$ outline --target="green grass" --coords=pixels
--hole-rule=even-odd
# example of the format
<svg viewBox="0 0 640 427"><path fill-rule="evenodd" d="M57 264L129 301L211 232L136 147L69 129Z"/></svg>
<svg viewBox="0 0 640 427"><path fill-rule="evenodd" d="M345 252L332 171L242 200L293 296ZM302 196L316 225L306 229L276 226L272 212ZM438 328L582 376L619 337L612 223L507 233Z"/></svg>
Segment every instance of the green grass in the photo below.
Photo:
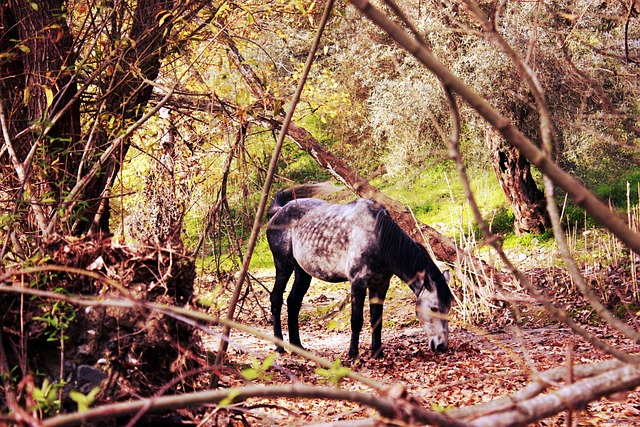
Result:
<svg viewBox="0 0 640 427"><path fill-rule="evenodd" d="M408 175L394 182L389 181L384 177L373 182L377 186L386 194L410 207L417 220L433 227L444 234L453 235L461 232L468 233L474 232L475 224L459 178L452 162L445 162L426 169L413 175ZM494 232L507 233L512 229L513 218L509 207L494 174L485 170L471 169L469 172L472 189L482 212Z"/></svg>
<svg viewBox="0 0 640 427"><path fill-rule="evenodd" d="M601 200L608 201L615 207L625 209L627 208L627 199L628 195L632 204L638 200L638 190L640 186L640 168L636 167L623 174L623 176L617 176L605 177L602 181L598 182L593 191Z"/></svg>
<svg viewBox="0 0 640 427"><path fill-rule="evenodd" d="M273 268L273 258L270 251L266 237L263 230L262 234L256 243L256 245L250 264L250 269L253 270L264 269L269 268Z"/></svg>

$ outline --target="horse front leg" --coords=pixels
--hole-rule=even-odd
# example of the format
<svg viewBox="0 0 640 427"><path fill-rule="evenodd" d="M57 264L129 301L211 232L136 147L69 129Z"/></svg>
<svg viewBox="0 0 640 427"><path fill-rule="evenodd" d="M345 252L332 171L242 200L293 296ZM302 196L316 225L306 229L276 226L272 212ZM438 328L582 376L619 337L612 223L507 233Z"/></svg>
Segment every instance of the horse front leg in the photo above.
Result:
<svg viewBox="0 0 640 427"><path fill-rule="evenodd" d="M284 298L283 296L286 288L287 283L293 271L293 267L284 263L279 263L275 262L276 270L276 276L273 290L270 295L271 309L273 320L274 336L282 340L283 338L281 322L281 315ZM279 345L275 348L278 353L284 353L284 348Z"/></svg>
<svg viewBox="0 0 640 427"><path fill-rule="evenodd" d="M352 283L351 288L352 299L351 306L351 325L352 333L348 357L353 360L357 358L359 346L359 338L363 323L363 314L364 302L366 294L366 286L362 284Z"/></svg>
<svg viewBox="0 0 640 427"><path fill-rule="evenodd" d="M373 358L383 358L383 353L381 337L383 313L383 306L389 284L387 283L380 288L370 289L369 301L370 303L370 317L372 332L371 354Z"/></svg>
<svg viewBox="0 0 640 427"><path fill-rule="evenodd" d="M301 267L297 266L295 269L295 280L291 291L287 299L288 315L289 341L296 346L303 349L299 333L299 315L303 299L310 286L311 276L304 271Z"/></svg>

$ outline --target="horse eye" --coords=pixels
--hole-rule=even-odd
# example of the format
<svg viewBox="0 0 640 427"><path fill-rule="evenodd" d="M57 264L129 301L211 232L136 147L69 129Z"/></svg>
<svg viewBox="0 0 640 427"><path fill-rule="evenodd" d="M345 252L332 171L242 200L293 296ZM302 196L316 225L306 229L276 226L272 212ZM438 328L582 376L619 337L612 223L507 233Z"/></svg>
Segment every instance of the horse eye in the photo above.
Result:
<svg viewBox="0 0 640 427"><path fill-rule="evenodd" d="M437 312L440 310L436 307L431 307L431 311L433 312Z"/></svg>

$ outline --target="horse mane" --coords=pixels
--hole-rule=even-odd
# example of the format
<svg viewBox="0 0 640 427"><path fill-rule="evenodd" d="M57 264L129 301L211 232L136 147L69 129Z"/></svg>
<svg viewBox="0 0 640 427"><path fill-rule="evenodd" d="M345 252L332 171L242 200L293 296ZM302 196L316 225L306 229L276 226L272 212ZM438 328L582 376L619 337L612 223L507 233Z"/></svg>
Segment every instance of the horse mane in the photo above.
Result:
<svg viewBox="0 0 640 427"><path fill-rule="evenodd" d="M391 217L385 208L381 207L377 213L376 232L382 256L391 265L399 272L403 272L409 276L400 278L406 281L411 279L419 272L424 271L431 282L435 283L439 300L446 304L450 304L453 296L441 272L424 247L409 236Z"/></svg>
<svg viewBox="0 0 640 427"><path fill-rule="evenodd" d="M277 193L268 209L267 213L268 219L274 216L277 211L288 203L296 199L309 198L321 195L327 195L341 190L341 188L328 182L322 182L324 183L306 184L296 185L281 190Z"/></svg>

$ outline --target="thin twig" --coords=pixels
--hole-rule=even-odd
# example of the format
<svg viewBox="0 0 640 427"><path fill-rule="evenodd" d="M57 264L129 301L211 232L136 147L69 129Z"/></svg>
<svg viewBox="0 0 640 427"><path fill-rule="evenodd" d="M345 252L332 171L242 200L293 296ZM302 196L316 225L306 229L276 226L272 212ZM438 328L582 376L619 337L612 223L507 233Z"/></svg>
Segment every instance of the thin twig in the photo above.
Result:
<svg viewBox="0 0 640 427"><path fill-rule="evenodd" d="M328 0L316 35L309 52L305 66L299 81L297 89L290 104L274 149L258 206L242 267L239 273L233 295L229 305L227 316L228 321L234 319L237 304L243 284L246 278L250 263L257 240L270 189L274 178L280 153L286 136L288 127L292 120L296 106L300 98L316 53L319 46L321 37L333 6L334 0ZM219 378L216 372L223 363L228 344L227 340L222 340L214 364L214 373L211 379L211 387L215 387ZM223 336L227 337L231 329L225 325ZM249 83L253 88L256 82L252 79Z"/></svg>

